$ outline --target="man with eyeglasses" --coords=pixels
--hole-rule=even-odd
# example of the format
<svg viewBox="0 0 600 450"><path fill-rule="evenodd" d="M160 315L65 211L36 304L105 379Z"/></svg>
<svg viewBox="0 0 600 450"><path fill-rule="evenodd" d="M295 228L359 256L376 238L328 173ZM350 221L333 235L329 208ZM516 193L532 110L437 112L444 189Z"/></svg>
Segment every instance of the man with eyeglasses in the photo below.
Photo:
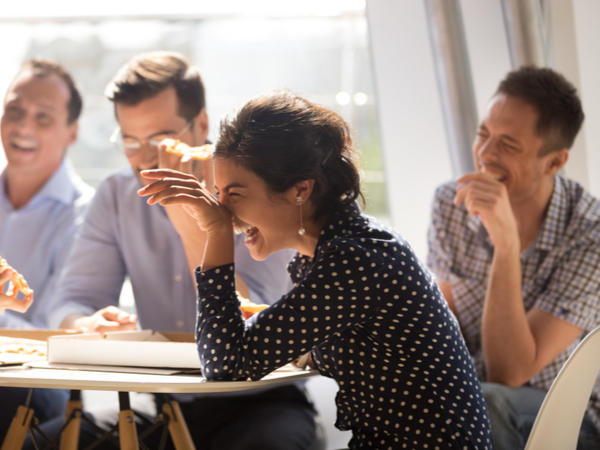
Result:
<svg viewBox="0 0 600 450"><path fill-rule="evenodd" d="M168 332L194 332L196 317L196 293L192 273L201 260L206 237L181 207L152 208L136 193L139 189L151 181L141 177L141 171L162 166L192 173L212 187L212 162L185 161L179 156L167 153L160 143L164 138L175 138L190 146L199 146L207 142L208 122L204 99L204 89L198 71L187 63L181 55L168 52L154 52L136 56L119 71L107 88L107 96L114 104L119 128L110 139L124 151L130 166L110 176L99 185L96 198L91 207L60 282L60 289L53 303L52 326L90 331L130 330L139 327ZM179 401L194 441L203 449L318 449L322 443L317 436L316 413L300 385L287 385L278 387L228 395L173 395ZM291 287L286 265L292 255L287 251L279 252L260 262L253 260L241 236L236 236L235 263L240 278L236 280L241 295L257 303L274 303ZM119 294L126 275L130 278L136 302L137 316L118 309ZM133 403L132 407L150 420L140 420L141 428L149 427L155 405L160 409L162 397L140 396L146 407ZM117 421L118 407L113 405L102 410L90 410L97 423L106 428ZM193 237L183 243L178 232L193 226ZM86 442L96 434L84 426L81 439ZM147 445L159 444L149 438Z"/></svg>
<svg viewBox="0 0 600 450"><path fill-rule="evenodd" d="M71 75L56 62L42 59L33 59L24 63L9 87L4 99L4 109L0 123L1 137L7 163L0 176L0 254L12 267L23 275L34 292L35 299L28 309L29 299L7 297L0 290L0 296L9 301L2 303L15 311L0 309L0 328L48 328L48 305L57 285L57 280L94 190L80 179L66 156L67 148L75 142L78 132L78 120L82 107L82 97ZM54 417L63 417L68 392L62 390L36 389L29 404L36 412L36 418L43 422ZM29 389L0 387L0 443L6 434L18 406L25 403Z"/></svg>

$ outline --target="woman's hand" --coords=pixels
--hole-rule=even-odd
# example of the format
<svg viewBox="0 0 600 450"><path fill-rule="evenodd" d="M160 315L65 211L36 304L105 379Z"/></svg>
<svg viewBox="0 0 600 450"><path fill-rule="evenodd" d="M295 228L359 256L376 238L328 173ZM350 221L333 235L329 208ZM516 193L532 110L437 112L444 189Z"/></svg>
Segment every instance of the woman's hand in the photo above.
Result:
<svg viewBox="0 0 600 450"><path fill-rule="evenodd" d="M143 171L142 176L148 179L154 179L158 180L137 191L140 196L149 196L148 205L159 204L164 206L179 205L197 222L200 229L208 233L218 230L220 232L228 228L232 230L232 222L230 213L193 175L176 171L171 169L159 169L157 170Z"/></svg>
<svg viewBox="0 0 600 450"><path fill-rule="evenodd" d="M9 281L13 274L12 269L4 269L0 274L0 313L4 312L4 310L8 309L23 313L29 308L33 301L33 291L30 293L22 300L16 299L16 287L12 285L13 293L9 295L4 294L4 284Z"/></svg>

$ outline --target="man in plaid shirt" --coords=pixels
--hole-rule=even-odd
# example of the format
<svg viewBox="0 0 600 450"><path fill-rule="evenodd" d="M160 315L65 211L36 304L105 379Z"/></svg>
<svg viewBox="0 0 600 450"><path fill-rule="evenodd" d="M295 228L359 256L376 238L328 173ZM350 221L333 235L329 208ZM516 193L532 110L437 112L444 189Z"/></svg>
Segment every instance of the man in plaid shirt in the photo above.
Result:
<svg viewBox="0 0 600 450"><path fill-rule="evenodd" d="M495 449L523 449L545 395L563 364L586 334L600 324L600 203L578 184L559 175L569 156L569 151L584 119L581 103L573 86L561 75L549 69L526 67L507 74L490 102L472 148L476 171L438 188L434 201L429 236L429 264L450 306L457 318L481 379L489 410ZM600 381L594 388L581 431L578 449L600 449Z"/></svg>

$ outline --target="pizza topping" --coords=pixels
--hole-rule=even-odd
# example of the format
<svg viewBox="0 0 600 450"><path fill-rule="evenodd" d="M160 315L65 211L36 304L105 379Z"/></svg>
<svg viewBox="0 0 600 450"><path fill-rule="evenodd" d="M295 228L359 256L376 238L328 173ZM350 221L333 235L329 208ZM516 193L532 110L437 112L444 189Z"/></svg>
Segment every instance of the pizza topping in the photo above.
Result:
<svg viewBox="0 0 600 450"><path fill-rule="evenodd" d="M255 314L269 307L269 305L265 304L256 304L249 300L244 298L240 298L240 308L245 319L249 319L251 317Z"/></svg>
<svg viewBox="0 0 600 450"><path fill-rule="evenodd" d="M43 341L39 341L30 339L14 338L0 336L0 354L15 354L28 355L47 356L47 343Z"/></svg>
<svg viewBox="0 0 600 450"><path fill-rule="evenodd" d="M175 154L182 157L187 157L192 159L201 160L209 160L212 156L213 148L213 144L206 144L199 147L190 147L186 144L178 140L170 139L166 139L161 142L167 145L166 151L171 154Z"/></svg>

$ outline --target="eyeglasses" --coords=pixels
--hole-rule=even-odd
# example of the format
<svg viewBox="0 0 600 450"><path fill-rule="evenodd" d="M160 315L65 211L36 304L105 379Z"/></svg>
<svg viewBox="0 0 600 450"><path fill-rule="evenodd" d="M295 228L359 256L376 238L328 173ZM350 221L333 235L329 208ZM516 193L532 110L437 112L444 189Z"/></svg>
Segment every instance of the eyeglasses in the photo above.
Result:
<svg viewBox="0 0 600 450"><path fill-rule="evenodd" d="M190 128L193 122L192 118L178 134L168 133L154 135L146 139L139 140L139 139L131 137L122 137L120 126L117 127L110 138L110 142L116 146L118 150L123 151L127 157L135 156L140 151L144 144L145 141L151 151L158 151L159 144L165 139L178 139Z"/></svg>

